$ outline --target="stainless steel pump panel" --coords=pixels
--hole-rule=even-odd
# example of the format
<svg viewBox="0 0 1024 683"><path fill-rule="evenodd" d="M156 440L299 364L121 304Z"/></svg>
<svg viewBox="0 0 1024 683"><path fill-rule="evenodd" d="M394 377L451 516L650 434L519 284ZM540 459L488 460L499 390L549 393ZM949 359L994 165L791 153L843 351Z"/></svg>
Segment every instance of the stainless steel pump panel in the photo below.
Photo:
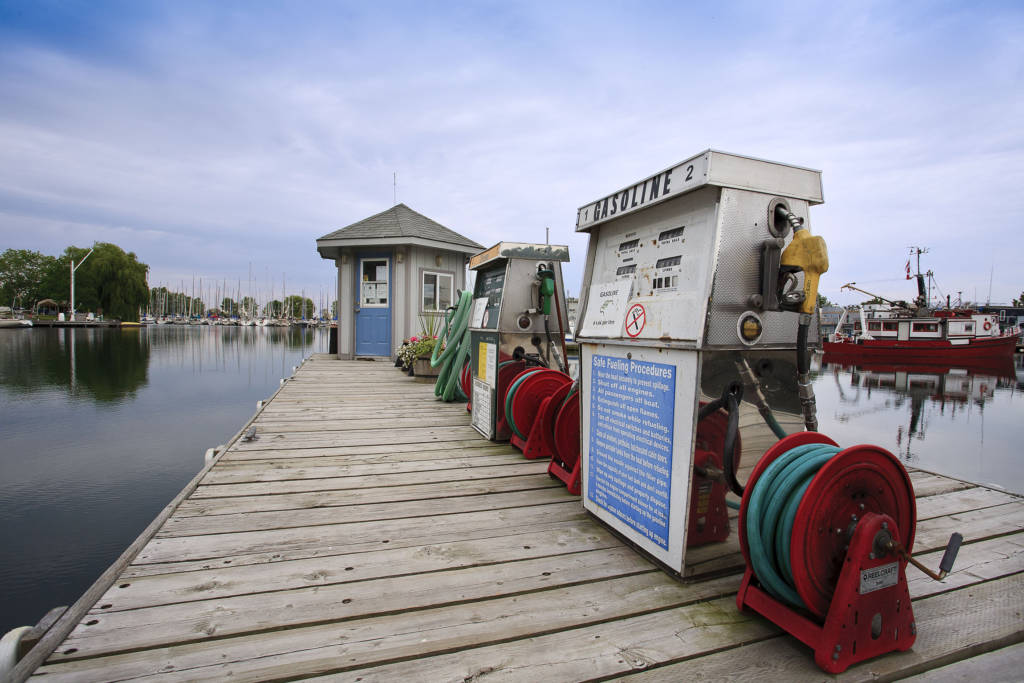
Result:
<svg viewBox="0 0 1024 683"><path fill-rule="evenodd" d="M504 406L499 404L499 367L502 362L530 355L536 363L554 367L565 363L564 334L568 330L561 263L569 260L568 246L509 242L502 242L470 258L470 269L476 272L473 303L470 320L472 380L471 384L472 424L485 438L505 440L509 434L497 433L496 426L501 423L499 411L504 411ZM539 266L548 273L553 286L547 315L541 308L543 279L539 274Z"/></svg>
<svg viewBox="0 0 1024 683"><path fill-rule="evenodd" d="M795 383L790 355L781 352L795 347L797 314L766 308L762 297L765 253L776 253L793 235L773 220L774 207L780 203L809 225L808 206L822 202L820 172L709 150L583 206L578 210L577 231L590 232L580 311L581 443L584 507L675 572L684 573L688 504L699 402L714 399L730 381L749 384L740 413L749 413L755 400L767 401L784 424L799 425L799 417L792 412ZM762 429L743 427L743 451L763 452Z"/></svg>

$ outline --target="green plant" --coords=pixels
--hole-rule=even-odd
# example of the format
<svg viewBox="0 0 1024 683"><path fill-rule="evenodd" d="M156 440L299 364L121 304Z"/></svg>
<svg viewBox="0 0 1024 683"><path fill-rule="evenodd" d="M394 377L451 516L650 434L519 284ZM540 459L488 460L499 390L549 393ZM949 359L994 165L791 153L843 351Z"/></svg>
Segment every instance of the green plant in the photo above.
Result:
<svg viewBox="0 0 1024 683"><path fill-rule="evenodd" d="M417 337L414 336L403 345L400 350L399 355L403 368L407 370L413 365L418 357L424 356L429 357L432 352L437 341L433 336Z"/></svg>
<svg viewBox="0 0 1024 683"><path fill-rule="evenodd" d="M420 338L432 338L436 339L443 323L444 317L444 312L427 312L419 314L420 326Z"/></svg>

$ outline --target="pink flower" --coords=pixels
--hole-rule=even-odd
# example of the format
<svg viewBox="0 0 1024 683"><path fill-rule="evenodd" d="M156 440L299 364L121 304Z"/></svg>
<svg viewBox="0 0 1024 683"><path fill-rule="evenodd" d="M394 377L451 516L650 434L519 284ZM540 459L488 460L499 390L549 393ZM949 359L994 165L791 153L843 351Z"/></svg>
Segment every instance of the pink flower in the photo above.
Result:
<svg viewBox="0 0 1024 683"><path fill-rule="evenodd" d="M418 341L418 337L417 336L413 336L408 340L411 342L416 342Z"/></svg>

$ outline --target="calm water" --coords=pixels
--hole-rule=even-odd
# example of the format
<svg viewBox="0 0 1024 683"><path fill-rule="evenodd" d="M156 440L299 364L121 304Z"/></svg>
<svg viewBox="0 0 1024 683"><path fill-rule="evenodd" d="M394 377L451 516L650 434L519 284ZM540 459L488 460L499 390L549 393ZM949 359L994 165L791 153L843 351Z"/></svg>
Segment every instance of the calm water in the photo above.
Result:
<svg viewBox="0 0 1024 683"><path fill-rule="evenodd" d="M268 398L303 357L328 349L326 330L168 325L131 330L109 329L62 329L0 330L0 635L16 625L33 624L51 607L74 602L203 466L205 450L229 440L255 411L257 400Z"/></svg>
<svg viewBox="0 0 1024 683"><path fill-rule="evenodd" d="M828 363L824 356L815 385L820 429L843 447L865 442L879 445L897 455L906 465L1018 493L1024 493L1024 459L1020 454L1024 436L1024 363L1019 355L993 367L939 368L917 367L846 367Z"/></svg>
<svg viewBox="0 0 1024 683"><path fill-rule="evenodd" d="M74 602L202 467L204 450L227 441L255 411L255 401L269 397L295 364L313 352L327 351L327 332L299 329L159 326L136 330L0 330L0 421L3 441L0 463L0 633L17 625L35 623L50 607ZM995 369L949 369L848 368L815 361L820 429L843 446L871 442L891 450L909 465L1024 493L1024 474L1017 445L1024 435L1024 369L1019 358Z"/></svg>

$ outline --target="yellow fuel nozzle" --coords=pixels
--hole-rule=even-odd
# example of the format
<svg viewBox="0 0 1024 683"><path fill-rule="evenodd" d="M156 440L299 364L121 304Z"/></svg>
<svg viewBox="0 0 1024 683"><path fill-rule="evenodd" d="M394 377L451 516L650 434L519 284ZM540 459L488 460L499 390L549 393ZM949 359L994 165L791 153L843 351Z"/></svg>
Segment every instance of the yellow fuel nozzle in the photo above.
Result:
<svg viewBox="0 0 1024 683"><path fill-rule="evenodd" d="M777 210L785 212L790 223L794 224L795 230L792 242L784 249L781 255L780 265L785 268L799 268L804 274L804 283L803 287L804 299L800 305L799 312L812 315L816 305L819 279L821 274L829 269L826 241L820 236L811 236L808 231L793 214L780 206Z"/></svg>

